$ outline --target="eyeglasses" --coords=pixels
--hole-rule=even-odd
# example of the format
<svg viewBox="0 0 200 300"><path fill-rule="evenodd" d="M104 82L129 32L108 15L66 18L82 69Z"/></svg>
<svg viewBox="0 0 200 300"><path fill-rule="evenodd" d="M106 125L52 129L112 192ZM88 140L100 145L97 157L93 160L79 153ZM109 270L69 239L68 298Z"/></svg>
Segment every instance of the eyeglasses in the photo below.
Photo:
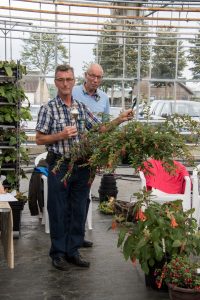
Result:
<svg viewBox="0 0 200 300"><path fill-rule="evenodd" d="M88 75L93 79L102 80L103 76L95 76L97 75L87 73L87 75Z"/></svg>
<svg viewBox="0 0 200 300"><path fill-rule="evenodd" d="M64 83L66 81L68 83L72 83L74 80L74 78L55 78L55 80L61 83Z"/></svg>

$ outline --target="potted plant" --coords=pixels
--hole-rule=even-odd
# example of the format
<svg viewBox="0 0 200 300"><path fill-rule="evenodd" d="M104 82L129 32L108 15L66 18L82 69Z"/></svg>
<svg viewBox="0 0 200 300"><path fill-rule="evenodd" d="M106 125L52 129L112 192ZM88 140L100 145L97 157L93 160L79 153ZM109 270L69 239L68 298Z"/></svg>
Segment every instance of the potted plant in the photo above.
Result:
<svg viewBox="0 0 200 300"><path fill-rule="evenodd" d="M23 74L26 74L26 66L21 65L19 61L0 61L0 155L0 174L7 176L3 183L5 189L9 192L16 190L18 191L16 196L19 201L9 202L13 212L13 230L19 232L20 228L21 211L24 206L24 197L20 197L19 188L20 176L25 177L25 173L19 164L23 161L28 164L29 160L28 154L23 144L27 137L24 131L21 127L22 122L31 119L29 105L23 107L22 103L28 100L22 87L20 81Z"/></svg>
<svg viewBox="0 0 200 300"><path fill-rule="evenodd" d="M180 299L185 300L200 300L200 274L197 273L200 267L200 262L196 263L187 256L179 256L175 255L168 263L165 263L162 269L158 269L155 273L158 287L159 289L163 281L168 285L169 289L169 295L171 300L176 300Z"/></svg>
<svg viewBox="0 0 200 300"><path fill-rule="evenodd" d="M27 202L28 198L24 193L17 191L15 197L18 200L16 201L9 202L10 205L12 209L13 219L13 230L15 233L15 237L17 236L18 237L20 232L21 224L21 214L25 204ZM16 236L16 231L18 233Z"/></svg>
<svg viewBox="0 0 200 300"><path fill-rule="evenodd" d="M12 77L12 76L16 78L21 79L23 74L26 74L26 66L21 65L19 61L16 62L13 60L9 61L0 61L0 75L5 76Z"/></svg>
<svg viewBox="0 0 200 300"><path fill-rule="evenodd" d="M173 165L173 158L178 157L190 162L190 166L194 163L189 147L186 145L183 137L172 124L167 122L153 126L147 123L143 124L137 121L133 120L122 126L117 126L109 124L104 124L107 128L107 132L99 133L98 127L83 134L80 142L74 144L71 150L71 166L62 181L66 181L70 175L73 167L74 162L81 161L85 165L91 166L91 182L97 170L104 170L105 173L112 174L122 160L124 156L127 156L130 164L135 170L143 166L144 162L150 157L153 157L154 159L161 160ZM61 163L64 158L61 158L58 162L53 171L55 173L59 168Z"/></svg>
<svg viewBox="0 0 200 300"><path fill-rule="evenodd" d="M150 196L151 192L145 190L135 194L137 201L133 209L134 215L134 222L128 222L121 224L118 241L118 247L122 247L123 254L126 260L130 259L132 262L138 260L142 269L146 275L146 284L150 285L154 288L157 288L154 273L156 268L161 268L167 260L169 262L173 255L188 255L192 254L196 255L200 255L200 237L197 233L197 223L195 219L191 218L192 209L187 211L183 211L182 206L182 200L177 200L161 204L153 201Z"/></svg>

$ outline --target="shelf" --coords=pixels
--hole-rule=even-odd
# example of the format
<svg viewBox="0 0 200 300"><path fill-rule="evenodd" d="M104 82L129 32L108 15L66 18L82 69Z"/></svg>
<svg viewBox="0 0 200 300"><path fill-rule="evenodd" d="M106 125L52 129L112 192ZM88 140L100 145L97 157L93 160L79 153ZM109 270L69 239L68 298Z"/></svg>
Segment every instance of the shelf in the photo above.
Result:
<svg viewBox="0 0 200 300"><path fill-rule="evenodd" d="M6 146L7 145L2 146L0 142L0 149L15 149L17 147L13 146L8 146L10 145Z"/></svg>
<svg viewBox="0 0 200 300"><path fill-rule="evenodd" d="M16 106L16 103L3 102L2 103L0 99L0 105L7 105Z"/></svg>
<svg viewBox="0 0 200 300"><path fill-rule="evenodd" d="M7 73L13 75L8 77L4 67L7 66L7 61L0 69L0 88L2 88L6 96L6 92L14 91L15 98L9 98L0 95L0 109L1 113L0 132L1 137L0 148L1 161L0 168L0 173L8 178L4 181L4 186L9 188L18 190L19 188L20 174L21 176L20 159L20 121L14 121L15 119L20 120L20 112L21 102L20 97L22 88L18 81L22 79L22 74L25 74L22 69L19 60L16 65L12 63L12 64L8 66L12 69L12 73ZM6 162L5 159L8 160L7 153L14 162ZM9 142L15 142L15 145L10 145ZM12 122L5 122L6 119ZM10 138L16 138L14 139L10 141ZM9 119L5 117L8 115ZM1 94L4 95L4 93Z"/></svg>
<svg viewBox="0 0 200 300"><path fill-rule="evenodd" d="M15 83L17 80L18 79L14 76L8 76L0 75L0 84L5 83Z"/></svg>
<svg viewBox="0 0 200 300"><path fill-rule="evenodd" d="M0 170L3 171L16 171L16 168L1 168L0 166Z"/></svg>
<svg viewBox="0 0 200 300"><path fill-rule="evenodd" d="M8 128L12 128L13 129L17 127L17 125L13 126L15 125L1 125L0 123L0 128L6 128L4 129Z"/></svg>

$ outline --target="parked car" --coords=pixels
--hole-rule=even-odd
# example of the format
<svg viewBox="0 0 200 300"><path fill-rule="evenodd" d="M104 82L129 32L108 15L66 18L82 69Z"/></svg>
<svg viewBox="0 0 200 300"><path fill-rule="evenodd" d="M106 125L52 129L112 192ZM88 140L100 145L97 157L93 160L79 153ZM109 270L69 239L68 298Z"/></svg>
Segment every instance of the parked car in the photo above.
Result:
<svg viewBox="0 0 200 300"><path fill-rule="evenodd" d="M121 107L117 107L111 106L110 109L110 116L111 120L112 120L118 117L118 115L122 112L123 108Z"/></svg>
<svg viewBox="0 0 200 300"><path fill-rule="evenodd" d="M159 120L166 119L167 117L172 115L176 113L180 115L187 115L191 117L195 120L200 121L200 102L184 100L154 100L150 105L150 111L149 109L150 119L155 120ZM142 117L144 113L143 112L140 112L140 118Z"/></svg>
<svg viewBox="0 0 200 300"><path fill-rule="evenodd" d="M175 114L177 114L183 116L190 116L192 120L194 120L198 122L200 122L200 102L184 100L155 100L150 104L149 111L149 118L148 122L152 124L153 125L155 124L164 122L167 118ZM190 140L194 140L195 139L191 138L191 134L190 130L186 127L178 129L180 133L184 135L186 137L186 141L190 143ZM147 122L147 119L145 117L145 107L144 109L139 115L139 121L143 122ZM195 133L193 136L197 137Z"/></svg>

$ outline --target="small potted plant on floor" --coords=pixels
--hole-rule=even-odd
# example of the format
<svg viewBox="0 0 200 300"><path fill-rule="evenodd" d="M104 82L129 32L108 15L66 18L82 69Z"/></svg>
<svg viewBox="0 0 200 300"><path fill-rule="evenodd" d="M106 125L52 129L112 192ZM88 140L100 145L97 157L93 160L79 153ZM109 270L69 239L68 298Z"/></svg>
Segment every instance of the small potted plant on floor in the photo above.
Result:
<svg viewBox="0 0 200 300"><path fill-rule="evenodd" d="M169 289L169 295L171 300L180 300L178 299L187 300L200 300L200 274L197 273L200 268L200 262L196 263L187 256L174 256L169 262L164 264L163 268L156 270L155 275L157 275L157 282L158 288L161 286L163 281L168 285Z"/></svg>
<svg viewBox="0 0 200 300"><path fill-rule="evenodd" d="M153 201L150 197L151 192L143 191L135 194L138 200L133 208L134 212L134 222L128 222L121 224L118 242L118 247L122 247L123 253L126 260L129 259L134 262L138 260L142 269L145 273L146 285L151 287L157 289L154 273L156 268L162 268L162 267L166 261L169 262L173 255L188 255L192 254L196 255L200 255L200 236L197 232L197 223L195 219L191 218L191 214L194 210L183 211L182 206L182 201L180 200L173 201L162 204Z"/></svg>

